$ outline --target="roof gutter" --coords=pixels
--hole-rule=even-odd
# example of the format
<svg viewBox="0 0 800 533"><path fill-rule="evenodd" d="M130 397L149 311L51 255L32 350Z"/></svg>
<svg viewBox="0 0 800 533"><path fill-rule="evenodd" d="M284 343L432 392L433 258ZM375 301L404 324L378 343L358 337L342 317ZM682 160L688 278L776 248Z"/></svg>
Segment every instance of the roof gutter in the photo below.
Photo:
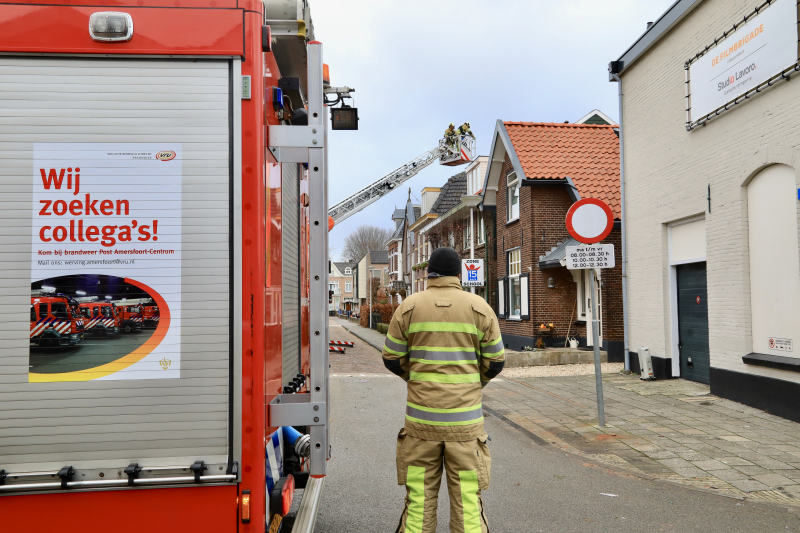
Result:
<svg viewBox="0 0 800 533"><path fill-rule="evenodd" d="M627 280L626 220L626 201L625 174L623 114L623 90L621 78L616 74L612 74L612 79L618 83L619 105L619 128L620 150L620 187L621 201L620 205L621 217L620 225L621 229L622 282L623 316L624 358L624 370L630 373L629 334Z"/></svg>

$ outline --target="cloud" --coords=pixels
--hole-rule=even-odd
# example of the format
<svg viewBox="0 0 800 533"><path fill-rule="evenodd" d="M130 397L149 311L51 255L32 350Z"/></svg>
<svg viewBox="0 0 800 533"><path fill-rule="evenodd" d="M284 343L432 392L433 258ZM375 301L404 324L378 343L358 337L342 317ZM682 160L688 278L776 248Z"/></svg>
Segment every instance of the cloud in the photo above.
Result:
<svg viewBox="0 0 800 533"><path fill-rule="evenodd" d="M656 20L674 0L563 0L559 2L536 0L464 0L457 2L426 0L317 0L310 2L317 40L323 41L325 62L330 65L332 84L352 86L361 121L357 132L330 132L329 137L330 204L334 204L385 175L425 151L434 148L448 123L470 121L478 140L478 154L486 154L497 119L555 122L574 121L597 107L610 116L617 118L617 86L607 80L607 63L619 57L644 31L647 22ZM439 186L460 169L433 164L386 197L334 228L330 235L331 244L339 250L346 235L364 222L392 228L391 209L405 204L409 186L416 197L423 186Z"/></svg>

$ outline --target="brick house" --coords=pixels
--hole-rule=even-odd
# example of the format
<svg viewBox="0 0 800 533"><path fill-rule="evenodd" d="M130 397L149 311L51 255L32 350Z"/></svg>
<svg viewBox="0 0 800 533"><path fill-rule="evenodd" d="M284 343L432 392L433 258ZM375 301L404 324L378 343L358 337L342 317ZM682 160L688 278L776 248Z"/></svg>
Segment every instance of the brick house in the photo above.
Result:
<svg viewBox="0 0 800 533"><path fill-rule="evenodd" d="M419 243L415 231L409 228L420 218L421 212L421 206L412 204L410 197L411 193L409 188L409 196L404 211L404 217L399 229L398 257L398 278L406 282L406 286L410 288L407 292L408 295L415 293L420 278L416 269L412 268L418 263L414 260L419 254Z"/></svg>
<svg viewBox="0 0 800 533"><path fill-rule="evenodd" d="M566 246L579 244L569 236L565 226L565 216L571 205L582 197L599 198L610 205L617 221L611 234L604 242L615 244L616 268L601 271L597 279L601 344L611 361L620 361L624 358L621 276L619 169L619 140L614 124L559 124L498 121L494 133L488 167L482 189L482 211L494 212L496 220L493 246L496 250L496 259L491 267L494 278L489 287L497 296L491 300L498 315L506 346L512 350L534 345L540 336L547 345L563 345L567 336L578 338L580 346L591 346L591 300L589 271L569 271L565 267ZM553 323L553 330L541 331L540 325ZM598 113L591 113L584 120L602 118Z"/></svg>
<svg viewBox="0 0 800 533"><path fill-rule="evenodd" d="M494 225L493 211L487 209L482 211L477 207L470 207L464 200L465 196L479 196L488 163L488 156L480 156L468 165L464 171L451 177L440 189L436 189L437 194L431 203L430 211L426 212L424 208L426 204L425 198L433 189L429 188L423 189L423 211L422 216L413 227L417 232L422 243L422 253L418 260L425 264L432 251L439 247L448 246L456 250L463 259L468 259L472 256L477 259L484 259L484 266L492 265L493 245L487 246L487 228L492 232ZM488 279L494 279L493 272L486 275L487 284L482 287L475 288L475 293L491 303ZM421 268L422 272L427 276L427 268ZM470 224L470 212L472 208L472 224ZM487 217L489 221L488 227L486 221ZM471 246L475 248L473 253Z"/></svg>
<svg viewBox="0 0 800 533"><path fill-rule="evenodd" d="M405 214L405 210L396 208L395 209L392 216L392 220L395 225L394 231L390 237L385 243L388 251L389 267L389 276L388 281L390 285L402 280L402 245ZM401 296L399 301L403 301Z"/></svg>

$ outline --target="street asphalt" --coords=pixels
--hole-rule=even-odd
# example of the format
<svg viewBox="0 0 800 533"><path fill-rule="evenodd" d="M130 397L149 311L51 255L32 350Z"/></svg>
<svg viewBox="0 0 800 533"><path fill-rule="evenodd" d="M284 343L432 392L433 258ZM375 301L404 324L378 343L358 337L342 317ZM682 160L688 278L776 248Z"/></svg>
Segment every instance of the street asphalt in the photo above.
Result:
<svg viewBox="0 0 800 533"><path fill-rule="evenodd" d="M486 419L486 428L491 438L492 468L491 489L483 493L491 532L656 532L773 532L800 531L800 509L725 497L660 481L652 481L593 464L586 459L563 451L490 415ZM332 455L318 518L316 533L395 532L402 508L405 488L397 485L395 461L396 435L403 422L406 384L392 376L335 373L331 377L331 409ZM440 496L438 532L448 532L449 510L445 481Z"/></svg>

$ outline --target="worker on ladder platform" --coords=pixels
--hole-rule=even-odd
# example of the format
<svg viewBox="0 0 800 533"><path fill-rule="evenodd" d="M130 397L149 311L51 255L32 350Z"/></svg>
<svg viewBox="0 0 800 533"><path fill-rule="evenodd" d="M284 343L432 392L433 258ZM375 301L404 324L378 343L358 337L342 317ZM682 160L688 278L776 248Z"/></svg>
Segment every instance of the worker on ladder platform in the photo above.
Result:
<svg viewBox="0 0 800 533"><path fill-rule="evenodd" d="M482 388L503 369L505 357L503 340L494 311L482 298L463 291L458 276L461 271L461 258L452 248L439 248L431 254L428 266L428 290L407 297L396 311L391 321L382 354L385 367L408 382L408 390L405 425L398 435L397 452L398 484L406 486L407 496L397 533L435 533L437 526L437 500L443 468L446 472L451 510L450 532L489 533L480 491L489 488L491 461L483 419Z"/></svg>
<svg viewBox="0 0 800 533"><path fill-rule="evenodd" d="M468 136L473 138L474 139L475 137L473 133L471 132L470 127L470 123L468 122L463 123L458 129L458 134L461 139L462 139Z"/></svg>
<svg viewBox="0 0 800 533"><path fill-rule="evenodd" d="M458 140L458 133L453 123L451 122L445 132L444 137L447 145L453 149L457 149L458 145L457 138Z"/></svg>

